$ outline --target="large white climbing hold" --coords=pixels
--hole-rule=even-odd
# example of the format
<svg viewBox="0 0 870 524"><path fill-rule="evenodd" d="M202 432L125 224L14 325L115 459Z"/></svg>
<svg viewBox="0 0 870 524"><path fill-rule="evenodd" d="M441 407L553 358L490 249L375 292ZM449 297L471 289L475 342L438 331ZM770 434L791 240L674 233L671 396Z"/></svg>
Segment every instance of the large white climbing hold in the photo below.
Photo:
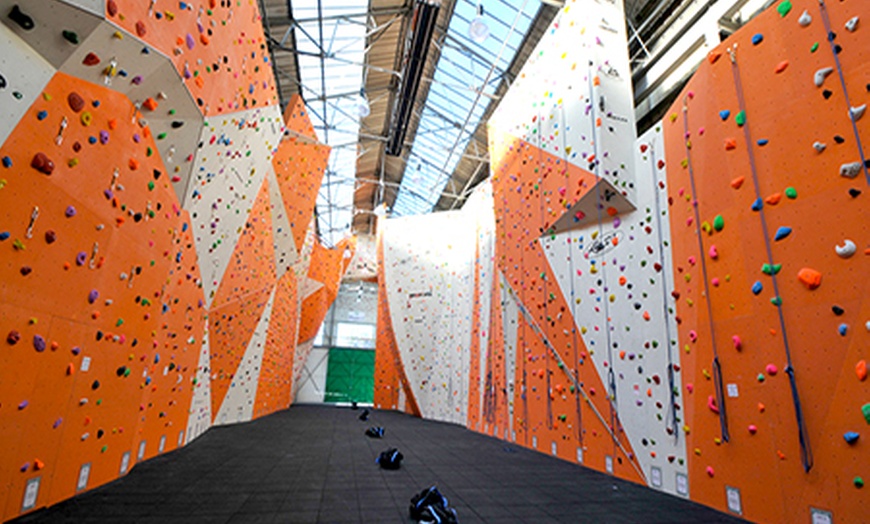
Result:
<svg viewBox="0 0 870 524"><path fill-rule="evenodd" d="M856 244L849 239L845 239L842 245L836 245L835 250L838 256L842 258L848 258L854 255L857 249Z"/></svg>
<svg viewBox="0 0 870 524"><path fill-rule="evenodd" d="M798 19L799 26L806 27L811 23L812 19L811 15L809 14L807 10L804 10L800 17Z"/></svg>
<svg viewBox="0 0 870 524"><path fill-rule="evenodd" d="M821 142L817 141L813 143L813 147L816 151L820 153L824 151L826 148L826 144Z"/></svg>
<svg viewBox="0 0 870 524"><path fill-rule="evenodd" d="M853 162L851 163L845 163L840 166L840 175L847 178L856 178L861 171L862 163L860 162Z"/></svg>
<svg viewBox="0 0 870 524"><path fill-rule="evenodd" d="M850 107L850 116L854 121L858 121L864 114L866 110L866 104L856 107Z"/></svg>
<svg viewBox="0 0 870 524"><path fill-rule="evenodd" d="M822 68L818 70L814 73L814 84L818 87L822 86L826 77L833 72L833 67L825 67L827 68Z"/></svg>
<svg viewBox="0 0 870 524"><path fill-rule="evenodd" d="M855 16L851 18L845 23L845 27L849 32L853 32L856 30L859 20L859 16Z"/></svg>

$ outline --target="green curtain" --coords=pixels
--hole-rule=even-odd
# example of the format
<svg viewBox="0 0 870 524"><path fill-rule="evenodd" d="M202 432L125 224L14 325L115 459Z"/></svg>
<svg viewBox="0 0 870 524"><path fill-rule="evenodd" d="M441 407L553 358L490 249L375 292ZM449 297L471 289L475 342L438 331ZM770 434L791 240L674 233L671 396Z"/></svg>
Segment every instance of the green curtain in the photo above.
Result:
<svg viewBox="0 0 870 524"><path fill-rule="evenodd" d="M375 352L371 350L340 348L330 348L329 352L325 395L323 400L328 403L333 402L348 402L373 403Z"/></svg>

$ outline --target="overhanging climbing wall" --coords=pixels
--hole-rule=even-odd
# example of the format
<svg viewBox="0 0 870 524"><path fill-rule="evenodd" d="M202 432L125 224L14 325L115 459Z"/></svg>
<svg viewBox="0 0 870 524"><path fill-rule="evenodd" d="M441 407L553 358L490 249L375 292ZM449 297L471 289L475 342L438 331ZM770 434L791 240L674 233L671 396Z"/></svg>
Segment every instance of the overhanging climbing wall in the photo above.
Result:
<svg viewBox="0 0 870 524"><path fill-rule="evenodd" d="M467 398L468 414L458 424L760 522L859 522L864 520L864 476L870 463L863 443L870 414L866 388L866 349L870 331L867 274L868 123L866 111L870 48L863 32L869 4L851 0L833 3L795 0L776 3L710 53L662 122L637 139L633 136L627 68L613 34L624 26L618 7L575 1L564 8L490 122L493 229L476 212L480 203L469 200L464 228L476 231L474 239L454 228L451 236L470 268L466 280L445 256L436 232L449 229L450 215L388 220L381 229L376 404L439 418L426 405L453 369L452 352L461 353L465 380L452 383L444 397ZM450 300L435 301L421 312L411 310L416 286L444 279L468 291L470 334L458 349L425 343L426 318L454 313ZM429 267L421 262L434 246L439 255Z"/></svg>
<svg viewBox="0 0 870 524"><path fill-rule="evenodd" d="M6 348L0 353L0 521L49 504L122 476L136 463L190 442L214 424L249 420L287 407L292 399L292 372L303 292L310 283L313 206L330 150L318 142L301 99L292 100L283 119L256 2L149 3L129 0L1 1L0 6L0 327Z"/></svg>

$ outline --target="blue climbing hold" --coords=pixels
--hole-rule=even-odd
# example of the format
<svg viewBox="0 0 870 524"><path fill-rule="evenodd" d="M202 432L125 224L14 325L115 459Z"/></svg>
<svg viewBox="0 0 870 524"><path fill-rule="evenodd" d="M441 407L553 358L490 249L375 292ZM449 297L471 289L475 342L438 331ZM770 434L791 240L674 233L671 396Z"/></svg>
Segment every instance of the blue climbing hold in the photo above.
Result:
<svg viewBox="0 0 870 524"><path fill-rule="evenodd" d="M761 43L762 42L764 38L762 34L758 33L754 35L753 35L751 40L753 45L757 45Z"/></svg>
<svg viewBox="0 0 870 524"><path fill-rule="evenodd" d="M763 147L769 143L769 140L767 139L761 139L757 140L757 142L758 145Z"/></svg>
<svg viewBox="0 0 870 524"><path fill-rule="evenodd" d="M44 110L37 112L37 119L41 121L48 117L48 112Z"/></svg>
<svg viewBox="0 0 870 524"><path fill-rule="evenodd" d="M11 168L13 164L12 159L8 156L4 156L2 160L2 163L5 168Z"/></svg>
<svg viewBox="0 0 870 524"><path fill-rule="evenodd" d="M763 207L763 201L759 196L753 203L751 207L752 210L758 212L756 211L760 211Z"/></svg>
<svg viewBox="0 0 870 524"><path fill-rule="evenodd" d="M4 241L8 239L10 237L10 233L5 231L4 232L0 232L0 241Z"/></svg>
<svg viewBox="0 0 870 524"><path fill-rule="evenodd" d="M724 121L727 120L730 115L730 111L728 110L721 110L719 113L720 118Z"/></svg>
<svg viewBox="0 0 870 524"><path fill-rule="evenodd" d="M850 431L845 433L844 434L843 436L845 441L849 444L854 444L859 438L859 434L856 432Z"/></svg>
<svg viewBox="0 0 870 524"><path fill-rule="evenodd" d="M844 323L839 325L838 330L838 331L841 336L845 336L847 333L848 329L848 325Z"/></svg>
<svg viewBox="0 0 870 524"><path fill-rule="evenodd" d="M775 234L774 240L777 241L781 240L789 236L792 231L792 229L788 227L783 226L778 229Z"/></svg>
<svg viewBox="0 0 870 524"><path fill-rule="evenodd" d="M93 136L90 136L88 139L89 144L93 145L97 143L97 138Z"/></svg>
<svg viewBox="0 0 870 524"><path fill-rule="evenodd" d="M763 289L763 285L760 281L756 281L752 286L752 290L753 294L757 295L760 294Z"/></svg>

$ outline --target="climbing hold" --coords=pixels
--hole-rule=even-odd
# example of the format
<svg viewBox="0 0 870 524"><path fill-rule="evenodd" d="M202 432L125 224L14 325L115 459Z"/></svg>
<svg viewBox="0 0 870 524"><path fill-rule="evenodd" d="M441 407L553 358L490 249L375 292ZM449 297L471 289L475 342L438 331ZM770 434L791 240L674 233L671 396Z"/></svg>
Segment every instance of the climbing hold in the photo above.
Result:
<svg viewBox="0 0 870 524"><path fill-rule="evenodd" d="M861 360L856 364L855 369L856 375L859 381L863 381L866 380L867 374L867 364L866 360Z"/></svg>
<svg viewBox="0 0 870 524"><path fill-rule="evenodd" d="M63 30L62 33L63 38L74 45L78 45L80 42L78 34L73 31L67 30Z"/></svg>
<svg viewBox="0 0 870 524"><path fill-rule="evenodd" d="M34 335L33 342L34 349L38 352L43 352L46 348L46 341L42 336L38 335Z"/></svg>
<svg viewBox="0 0 870 524"><path fill-rule="evenodd" d="M85 105L85 101L79 94L75 92L71 92L67 98L68 103L70 107L75 113L79 113L83 109Z"/></svg>
<svg viewBox="0 0 870 524"><path fill-rule="evenodd" d="M802 27L806 27L811 23L812 19L811 15L809 14L807 10L804 10L802 14L800 16L798 20L799 25Z"/></svg>
<svg viewBox="0 0 870 524"><path fill-rule="evenodd" d="M743 184L745 180L745 177L741 176L734 179L730 182L731 187L735 189L739 189Z"/></svg>
<svg viewBox="0 0 870 524"><path fill-rule="evenodd" d="M92 304L96 301L99 296L99 292L96 290L91 290L89 293L88 297L88 301L91 305Z"/></svg>
<svg viewBox="0 0 870 524"><path fill-rule="evenodd" d="M752 286L751 290L752 290L753 294L757 295L760 294L763 289L763 285L760 281L756 281Z"/></svg>
<svg viewBox="0 0 870 524"><path fill-rule="evenodd" d="M770 205L774 205L778 204L781 200L782 196L782 194L777 192L770 195L766 198L765 199L765 203L769 204Z"/></svg>
<svg viewBox="0 0 870 524"><path fill-rule="evenodd" d="M870 424L870 403L869 403L862 405L862 413L867 423Z"/></svg>
<svg viewBox="0 0 870 524"><path fill-rule="evenodd" d="M866 104L862 104L861 106L854 107L850 107L850 116L852 120L857 121L861 119L864 114L866 110Z"/></svg>
<svg viewBox="0 0 870 524"><path fill-rule="evenodd" d="M91 66L97 65L100 63L100 59L94 52L89 52L85 57L82 62L84 65Z"/></svg>
<svg viewBox="0 0 870 524"><path fill-rule="evenodd" d="M842 258L849 258L854 255L857 249L855 243L851 240L845 239L842 245L836 245L835 250L838 256Z"/></svg>
<svg viewBox="0 0 870 524"><path fill-rule="evenodd" d="M728 110L721 110L719 113L720 119L724 121L730 116L730 111Z"/></svg>
<svg viewBox="0 0 870 524"><path fill-rule="evenodd" d="M756 34L752 36L751 41L753 45L757 45L761 43L762 42L764 37L761 33L756 33Z"/></svg>
<svg viewBox="0 0 870 524"><path fill-rule="evenodd" d="M718 259L718 251L715 245L711 245L708 252L711 259Z"/></svg>
<svg viewBox="0 0 870 524"><path fill-rule="evenodd" d="M19 332L15 330L11 330L7 335L6 341L8 345L13 345L17 344L20 340L21 336Z"/></svg>
<svg viewBox="0 0 870 524"><path fill-rule="evenodd" d="M136 33L140 38L144 37L147 33L147 28L144 22L140 21L137 21L135 25Z"/></svg>
<svg viewBox="0 0 870 524"><path fill-rule="evenodd" d="M768 364L765 368L766 373L770 376L775 376L778 372L778 367L773 364Z"/></svg>
<svg viewBox="0 0 870 524"><path fill-rule="evenodd" d="M836 305L832 306L832 311L836 316L840 316L845 312L844 309Z"/></svg>
<svg viewBox="0 0 870 524"><path fill-rule="evenodd" d="M797 197L797 193L796 189L792 187L787 187L784 192L786 197L790 199L796 199Z"/></svg>
<svg viewBox="0 0 870 524"><path fill-rule="evenodd" d="M856 476L853 480L853 484L858 488L863 488L864 484L864 481L862 477L858 476Z"/></svg>
<svg viewBox="0 0 870 524"><path fill-rule="evenodd" d="M116 2L116 0L108 0L107 5L107 13L112 17L116 16L118 12L118 6Z"/></svg>
<svg viewBox="0 0 870 524"><path fill-rule="evenodd" d="M761 147L762 147L768 144L770 140L766 139L758 139L757 141L757 145Z"/></svg>
<svg viewBox="0 0 870 524"><path fill-rule="evenodd" d="M721 231L724 227L724 219L721 215L717 215L714 219L713 223L713 227L717 232Z"/></svg>
<svg viewBox="0 0 870 524"><path fill-rule="evenodd" d="M735 349L739 351L742 350L742 342L741 338L737 335L733 335L732 337L732 341L734 345Z"/></svg>
<svg viewBox="0 0 870 524"><path fill-rule="evenodd" d="M847 178L851 179L857 177L860 173L862 169L862 162L857 162L846 163L842 164L839 171L840 175Z"/></svg>
<svg viewBox="0 0 870 524"><path fill-rule="evenodd" d="M713 395L709 395L708 397L707 404L709 410L716 414L720 413L719 412L719 409L716 403L716 399Z"/></svg>
<svg viewBox="0 0 870 524"><path fill-rule="evenodd" d="M764 263L762 266L762 272L767 275L775 275L779 273L782 267L782 264L774 264Z"/></svg>
<svg viewBox="0 0 870 524"><path fill-rule="evenodd" d="M848 325L844 323L838 326L838 332L841 336L845 336L847 334L848 330Z"/></svg>
<svg viewBox="0 0 870 524"><path fill-rule="evenodd" d="M813 148L819 153L823 152L826 148L826 144L817 141L813 143Z"/></svg>
<svg viewBox="0 0 870 524"><path fill-rule="evenodd" d="M785 17L792 9L792 5L789 0L785 0L777 6L777 11L781 17Z"/></svg>
<svg viewBox="0 0 870 524"><path fill-rule="evenodd" d="M821 285L821 280L822 276L819 271L806 267L799 270L798 275L798 280L808 288L808 289L813 290L817 288Z"/></svg>
<svg viewBox="0 0 870 524"><path fill-rule="evenodd" d="M855 16L846 21L845 26L846 30L850 32L854 32L856 29L859 22L859 16Z"/></svg>
<svg viewBox="0 0 870 524"><path fill-rule="evenodd" d="M19 6L16 3L13 7L8 16L9 18L17 24L23 29L28 31L33 29L35 26L33 19L29 16L20 10Z"/></svg>
<svg viewBox="0 0 870 524"><path fill-rule="evenodd" d="M76 215L77 211L74 207L70 205L66 208L65 213L64 212L66 218L70 218Z"/></svg>
<svg viewBox="0 0 870 524"><path fill-rule="evenodd" d="M826 67L817 70L814 74L814 83L816 87L820 87L823 85L825 78L833 72L833 67Z"/></svg>
<svg viewBox="0 0 870 524"><path fill-rule="evenodd" d="M741 110L736 116L735 114L735 122L737 125L742 127L745 124L746 120L746 115L745 111Z"/></svg>
<svg viewBox="0 0 870 524"><path fill-rule="evenodd" d="M43 153L39 151L33 158L31 162L31 167L42 173L46 175L51 175L55 167L54 163Z"/></svg>
<svg viewBox="0 0 870 524"><path fill-rule="evenodd" d="M4 156L2 160L2 164L4 168L8 168L7 169L12 167L13 163L10 157L6 156Z"/></svg>
<svg viewBox="0 0 870 524"><path fill-rule="evenodd" d="M777 241L784 239L790 235L792 231L792 228L783 226L778 228L775 234L774 240Z"/></svg>
<svg viewBox="0 0 870 524"><path fill-rule="evenodd" d="M758 212L756 211L760 211L763 207L763 201L761 198L757 198L753 203L751 207L752 210Z"/></svg>
<svg viewBox="0 0 870 524"><path fill-rule="evenodd" d="M756 434L758 429L756 425L752 424L751 423L748 427L748 430L751 435L752 435Z"/></svg>
<svg viewBox="0 0 870 524"><path fill-rule="evenodd" d="M715 471L713 467L711 466L707 466L706 469L706 473L707 473L709 477L713 477L715 475Z"/></svg>
<svg viewBox="0 0 870 524"><path fill-rule="evenodd" d="M737 142L735 138L726 138L724 141L724 147L726 151L735 150L737 146Z"/></svg>
<svg viewBox="0 0 870 524"><path fill-rule="evenodd" d="M859 435L857 432L851 431L847 431L849 432L844 433L843 437L846 442L851 445L855 443L859 439Z"/></svg>

